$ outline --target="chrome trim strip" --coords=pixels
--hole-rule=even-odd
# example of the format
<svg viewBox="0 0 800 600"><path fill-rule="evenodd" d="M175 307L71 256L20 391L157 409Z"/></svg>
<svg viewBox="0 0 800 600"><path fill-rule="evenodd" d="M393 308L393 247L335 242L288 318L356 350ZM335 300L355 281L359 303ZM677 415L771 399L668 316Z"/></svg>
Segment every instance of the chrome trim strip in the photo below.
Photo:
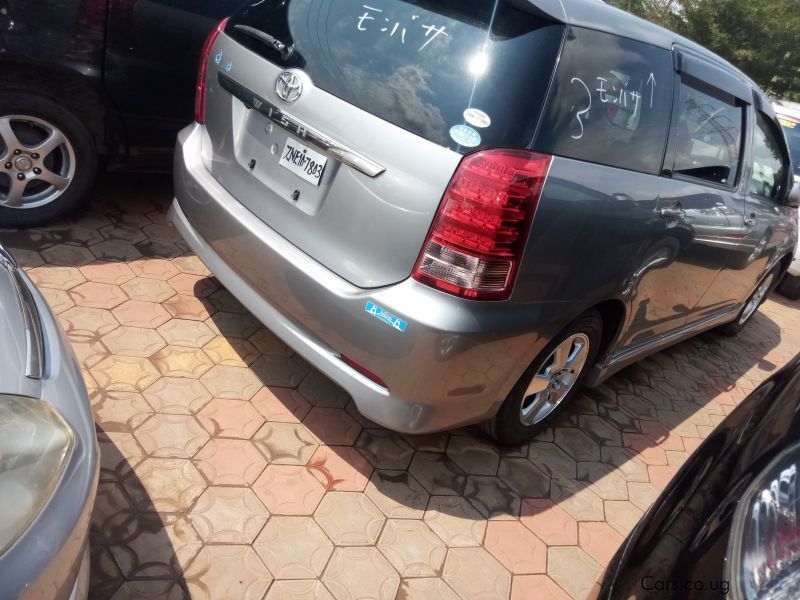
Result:
<svg viewBox="0 0 800 600"><path fill-rule="evenodd" d="M44 342L42 326L39 312L32 293L22 276L16 263L8 252L0 245L0 262L9 273L11 281L15 288L24 322L26 341L26 365L25 376L32 379L41 379L44 371Z"/></svg>
<svg viewBox="0 0 800 600"><path fill-rule="evenodd" d="M612 367L641 352L646 351L650 348L659 348L664 345L669 345L674 341L690 337L702 330L707 329L717 321L725 320L730 314L735 314L742 308L739 306L735 306L717 312L708 317L655 339L619 352L612 356L605 367Z"/></svg>
<svg viewBox="0 0 800 600"><path fill-rule="evenodd" d="M342 162L373 178L378 176L386 171L384 167L310 126L301 120L287 113L223 73L218 72L218 81L222 87L245 104L247 108L255 110L283 129L329 153Z"/></svg>

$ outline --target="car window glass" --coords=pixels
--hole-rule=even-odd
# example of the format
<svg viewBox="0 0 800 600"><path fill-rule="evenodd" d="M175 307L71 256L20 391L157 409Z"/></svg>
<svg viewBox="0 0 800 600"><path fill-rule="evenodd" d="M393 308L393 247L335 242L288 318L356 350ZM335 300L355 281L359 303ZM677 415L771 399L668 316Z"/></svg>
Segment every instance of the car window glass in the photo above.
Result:
<svg viewBox="0 0 800 600"><path fill-rule="evenodd" d="M705 180L713 183L732 186L736 183L739 167L742 142L742 128L745 109L681 82L678 108L674 119L675 152L674 173Z"/></svg>
<svg viewBox="0 0 800 600"><path fill-rule="evenodd" d="M779 117L780 122L789 147L789 151L794 168L794 173L796 177L800 177L800 121L786 117Z"/></svg>
<svg viewBox="0 0 800 600"><path fill-rule="evenodd" d="M479 0L468 3L457 0L251 0L229 21L225 34L281 67L303 69L318 87L374 115L436 143L462 153L486 146L528 147L531 142L564 35L565 26L520 9L505 1Z"/></svg>
<svg viewBox="0 0 800 600"><path fill-rule="evenodd" d="M669 51L609 34L574 27L570 31L562 55L535 148L543 152L636 171L656 174L660 172L665 148L672 98L673 81L671 55Z"/></svg>
<svg viewBox="0 0 800 600"><path fill-rule="evenodd" d="M783 143L777 136L777 131L770 124L766 117L759 113L757 117L754 139L753 165L749 188L749 194L776 201L780 196L786 177L788 166L783 149Z"/></svg>

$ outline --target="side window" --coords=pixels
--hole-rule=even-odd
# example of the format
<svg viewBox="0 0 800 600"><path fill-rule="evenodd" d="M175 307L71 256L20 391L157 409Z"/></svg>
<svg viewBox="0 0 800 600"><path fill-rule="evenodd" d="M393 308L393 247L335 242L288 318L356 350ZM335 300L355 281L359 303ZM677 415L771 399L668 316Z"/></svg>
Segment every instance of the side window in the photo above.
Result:
<svg viewBox="0 0 800 600"><path fill-rule="evenodd" d="M749 194L776 201L780 198L789 166L783 146L783 142L778 138L775 127L760 111L757 116L754 140L753 167L749 187Z"/></svg>
<svg viewBox="0 0 800 600"><path fill-rule="evenodd" d="M723 99L724 94L712 95L682 82L680 85L678 109L673 120L675 151L673 173L732 187L736 184L740 163L742 143L742 134L745 110L743 106L736 106L734 97Z"/></svg>
<svg viewBox="0 0 800 600"><path fill-rule="evenodd" d="M567 37L534 149L552 154L637 171L655 174L660 172L665 148L672 100L673 74L671 53L664 49L601 32L572 27Z"/></svg>

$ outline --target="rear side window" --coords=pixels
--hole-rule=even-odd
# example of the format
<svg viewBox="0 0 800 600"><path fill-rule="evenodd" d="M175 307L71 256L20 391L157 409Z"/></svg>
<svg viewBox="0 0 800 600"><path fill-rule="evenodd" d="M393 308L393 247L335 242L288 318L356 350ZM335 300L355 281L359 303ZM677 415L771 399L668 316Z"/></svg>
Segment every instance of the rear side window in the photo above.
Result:
<svg viewBox="0 0 800 600"><path fill-rule="evenodd" d="M553 154L636 171L657 174L660 170L664 154L671 110L673 81L671 55L669 51L609 34L571 27L559 65L555 83L535 145L537 150Z"/></svg>
<svg viewBox="0 0 800 600"><path fill-rule="evenodd" d="M781 196L786 179L788 168L788 162L786 158L782 140L777 136L778 130L760 111L757 116L754 140L753 161L753 166L749 189L750 194L770 200L777 201Z"/></svg>
<svg viewBox="0 0 800 600"><path fill-rule="evenodd" d="M786 117L779 117L780 122L789 147L789 151L794 168L794 175L800 178L800 121Z"/></svg>
<svg viewBox="0 0 800 600"><path fill-rule="evenodd" d="M744 122L744 106L736 106L734 97L724 98L724 94L711 95L712 90L704 91L682 82L680 86L678 108L674 119L675 153L673 173L731 187L736 184L740 161L742 142L742 130Z"/></svg>
<svg viewBox="0 0 800 600"><path fill-rule="evenodd" d="M252 0L228 23L226 34L281 67L303 69L320 88L383 119L441 145L463 153L482 146L526 147L530 144L563 38L564 27L512 7L503 1L423 0Z"/></svg>

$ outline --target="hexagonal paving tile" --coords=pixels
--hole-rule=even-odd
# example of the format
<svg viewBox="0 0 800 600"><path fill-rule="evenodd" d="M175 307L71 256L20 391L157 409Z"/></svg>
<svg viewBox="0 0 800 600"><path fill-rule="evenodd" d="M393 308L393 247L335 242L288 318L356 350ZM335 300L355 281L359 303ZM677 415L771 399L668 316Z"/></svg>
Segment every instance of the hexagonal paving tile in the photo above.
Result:
<svg viewBox="0 0 800 600"><path fill-rule="evenodd" d="M10 246L6 246L6 250L10 252L19 266L27 270L40 266L44 263L40 254L37 252L20 248L14 248Z"/></svg>
<svg viewBox="0 0 800 600"><path fill-rule="evenodd" d="M511 595L511 600L571 600L571 597L551 579L545 575L522 575L513 577Z"/></svg>
<svg viewBox="0 0 800 600"><path fill-rule="evenodd" d="M349 415L342 409L313 407L302 423L325 445L336 445L353 446L361 431L361 426Z"/></svg>
<svg viewBox="0 0 800 600"><path fill-rule="evenodd" d="M146 420L149 416L153 414L153 410L141 395L137 393L118 391L110 391L103 388L90 392L90 400L92 404L95 420L106 432L111 431L122 432L131 431Z"/></svg>
<svg viewBox="0 0 800 600"><path fill-rule="evenodd" d="M255 333L250 336L248 340L260 353L265 354L276 352L283 352L291 355L292 351L276 335L264 327L260 327ZM316 372L312 371L306 379Z"/></svg>
<svg viewBox="0 0 800 600"><path fill-rule="evenodd" d="M245 367L252 363L260 354L249 342L221 336L217 336L203 347L204 350L214 363L231 366Z"/></svg>
<svg viewBox="0 0 800 600"><path fill-rule="evenodd" d="M103 342L110 352L120 355L146 358L152 355L165 346L165 342L157 332L151 329L129 327L123 326L104 336Z"/></svg>
<svg viewBox="0 0 800 600"><path fill-rule="evenodd" d="M262 387L261 383L249 369L219 365L215 365L199 379L208 390L215 398L249 400Z"/></svg>
<svg viewBox="0 0 800 600"><path fill-rule="evenodd" d="M112 262L124 262L134 260L141 256L138 250L130 243L116 240L109 240L92 245L90 249L92 253L97 259Z"/></svg>
<svg viewBox="0 0 800 600"><path fill-rule="evenodd" d="M254 335L262 326L250 314L240 314L228 312L217 312L210 318L205 321L207 326L218 335L238 339L247 339ZM285 353L289 354L288 349Z"/></svg>
<svg viewBox="0 0 800 600"><path fill-rule="evenodd" d="M608 565L616 552L624 541L624 537L612 528L608 523L602 522L583 522L579 524L579 539L580 547L584 550L602 566Z"/></svg>
<svg viewBox="0 0 800 600"><path fill-rule="evenodd" d="M209 299L218 310L223 311L242 314L246 314L248 311L228 290L223 288L215 292L209 296Z"/></svg>
<svg viewBox="0 0 800 600"><path fill-rule="evenodd" d="M100 234L107 240L115 240L132 243L133 244L143 241L147 237L139 228L122 226L109 225L99 229Z"/></svg>
<svg viewBox="0 0 800 600"><path fill-rule="evenodd" d="M162 280L165 281L179 274L178 270L170 261L162 259L144 258L130 262L131 270L139 277Z"/></svg>
<svg viewBox="0 0 800 600"><path fill-rule="evenodd" d="M346 447L327 447L323 446L318 449L308 462L307 467L328 491L363 491L367 484L373 468L366 459L354 448Z"/></svg>
<svg viewBox="0 0 800 600"><path fill-rule="evenodd" d="M132 434L108 430L98 431L97 437L100 450L100 481L118 481L131 472L132 467L145 458L145 453Z"/></svg>
<svg viewBox="0 0 800 600"><path fill-rule="evenodd" d="M336 546L361 546L374 544L377 540L386 519L378 508L364 495L351 492L330 492L323 497L314 515L316 521Z"/></svg>
<svg viewBox="0 0 800 600"><path fill-rule="evenodd" d="M466 476L460 468L449 458L445 455L417 451L412 460L409 471L432 495L459 495L463 493L466 483Z"/></svg>
<svg viewBox="0 0 800 600"><path fill-rule="evenodd" d="M212 439L199 451L195 454L194 461L198 469L209 481L211 485L229 485L244 486L251 485L263 471L266 466L267 462L250 441L234 439Z"/></svg>
<svg viewBox="0 0 800 600"><path fill-rule="evenodd" d="M180 272L192 274L206 277L211 275L211 273L205 266L200 259L193 255L186 255L188 256L183 256L173 259L172 263Z"/></svg>
<svg viewBox="0 0 800 600"><path fill-rule="evenodd" d="M134 433L137 440L150 456L165 458L191 458L208 440L208 434L198 422L192 416L182 415L157 414L151 417L139 426Z"/></svg>
<svg viewBox="0 0 800 600"><path fill-rule="evenodd" d="M520 458L503 458L500 462L498 474L503 481L521 496L529 498L548 497L550 490L550 480L545 474L526 459Z"/></svg>
<svg viewBox="0 0 800 600"><path fill-rule="evenodd" d="M469 436L452 436L447 447L447 456L453 460L465 473L475 475L496 475L500 458L494 447L485 441Z"/></svg>
<svg viewBox="0 0 800 600"><path fill-rule="evenodd" d="M286 465L269 465L251 487L272 514L283 515L312 515L326 491L319 482L305 467Z"/></svg>
<svg viewBox="0 0 800 600"><path fill-rule="evenodd" d="M109 390L122 391L142 391L156 381L159 377L159 373L147 359L122 356L111 356L90 369L91 374L100 386Z"/></svg>
<svg viewBox="0 0 800 600"><path fill-rule="evenodd" d="M135 327L156 328L169 320L169 315L160 304L135 300L130 300L113 309L112 313L121 324Z"/></svg>
<svg viewBox="0 0 800 600"><path fill-rule="evenodd" d="M555 444L544 442L532 442L529 447L528 457L530 461L546 474L553 478L575 478L577 474L577 468L575 460Z"/></svg>
<svg viewBox="0 0 800 600"><path fill-rule="evenodd" d="M151 360L161 373L166 376L189 378L198 378L213 366L211 359L200 349L190 348L179 346L167 346L152 356Z"/></svg>
<svg viewBox="0 0 800 600"><path fill-rule="evenodd" d="M126 517L128 528L137 534L133 536L126 536L123 543L110 545L110 550L123 574L128 577L144 577L175 578L180 577L188 564L195 557L202 547L202 542L196 534L186 518L176 515L161 515L154 513L131 513Z"/></svg>
<svg viewBox="0 0 800 600"><path fill-rule="evenodd" d="M69 290L77 286L86 281L81 272L76 267L64 267L42 266L29 270L28 275L38 287L50 287L63 290Z"/></svg>
<svg viewBox="0 0 800 600"><path fill-rule="evenodd" d="M356 442L356 446L364 457L377 469L402 470L407 468L413 455L413 449L403 439L400 435L385 429L363 429Z"/></svg>
<svg viewBox="0 0 800 600"><path fill-rule="evenodd" d="M467 479L464 496L485 518L494 519L511 519L519 516L521 498L498 477L470 475Z"/></svg>
<svg viewBox="0 0 800 600"><path fill-rule="evenodd" d="M188 321L184 319L173 319L168 321L158 328L158 333L172 346L185 346L189 348L201 348L208 342L214 338L214 333L205 324L200 321Z"/></svg>
<svg viewBox="0 0 800 600"><path fill-rule="evenodd" d="M307 400L314 406L332 408L344 408L348 403L350 399L349 395L341 388L329 379L317 371L312 369L300 384L298 389ZM267 344L262 340L260 348L262 352L267 353L268 348L275 346L271 343ZM277 349L273 349L272 352L278 352L285 351L280 348L285 348L281 342L278 342L281 346Z"/></svg>
<svg viewBox="0 0 800 600"><path fill-rule="evenodd" d="M182 512L187 510L200 495L206 487L205 481L190 461L179 459L148 458L134 468L135 478L132 476L125 479L125 486L140 510L166 512Z"/></svg>
<svg viewBox="0 0 800 600"><path fill-rule="evenodd" d="M658 497L660 493L659 489L649 482L627 482L629 500L643 511L648 510Z"/></svg>
<svg viewBox="0 0 800 600"><path fill-rule="evenodd" d="M465 499L454 496L434 496L430 500L423 519L437 535L450 548L458 547L481 546L486 528L486 522L480 514Z"/></svg>
<svg viewBox="0 0 800 600"><path fill-rule="evenodd" d="M351 548L336 548L323 574L322 580L328 588L338 600L355 600L359 598L369 598L377 600L394 600L400 583L400 579L396 572L376 548L353 547Z"/></svg>
<svg viewBox="0 0 800 600"><path fill-rule="evenodd" d="M263 418L247 401L217 399L213 399L197 415L201 423L209 433L216 437L223 437L245 439L250 439L258 430L264 422Z"/></svg>
<svg viewBox="0 0 800 600"><path fill-rule="evenodd" d="M193 297L195 296L175 295L163 303L164 308L175 318L199 321L204 321L217 311L211 304L204 299Z"/></svg>
<svg viewBox="0 0 800 600"><path fill-rule="evenodd" d="M304 579L315 578L320 576L333 550L333 545L314 520L309 517L276 516L270 519L256 540L253 546L271 572L279 579Z"/></svg>
<svg viewBox="0 0 800 600"><path fill-rule="evenodd" d="M441 578L415 578L411 579L405 579L401 581L398 597L407 600L459 600L458 596Z"/></svg>
<svg viewBox="0 0 800 600"><path fill-rule="evenodd" d="M203 600L262 600L273 580L272 576L254 550L250 546L234 545L232 546L206 546L192 562L186 572L185 576L188 589L192 599Z"/></svg>
<svg viewBox="0 0 800 600"><path fill-rule="evenodd" d="M51 265L69 267L79 267L90 263L95 260L94 255L85 248L79 246L64 244L59 244L43 250L42 250L41 255L45 262Z"/></svg>
<svg viewBox="0 0 800 600"><path fill-rule="evenodd" d="M105 310L83 307L73 307L59 315L59 321L66 333L72 338L98 339L99 337L112 331L118 327L119 323L110 312Z"/></svg>
<svg viewBox="0 0 800 600"><path fill-rule="evenodd" d="M265 423L253 437L253 442L271 464L306 465L318 447L317 441L303 425L291 423Z"/></svg>
<svg viewBox="0 0 800 600"><path fill-rule="evenodd" d="M220 288L215 280L209 277L194 275L186 273L181 273L168 280L169 285L179 294L198 297L206 297Z"/></svg>
<svg viewBox="0 0 800 600"><path fill-rule="evenodd" d="M119 305L128 300L128 298L121 288L115 285L93 282L87 282L74 287L69 291L69 295L76 305L102 309L111 309Z"/></svg>
<svg viewBox="0 0 800 600"><path fill-rule="evenodd" d="M137 277L122 284L121 288L130 299L134 300L154 302L162 302L175 295L175 291L165 282L161 280Z"/></svg>
<svg viewBox="0 0 800 600"><path fill-rule="evenodd" d="M189 519L201 538L207 543L233 543L250 544L269 518L269 512L249 488L227 487L209 487L201 495L189 513Z"/></svg>
<svg viewBox="0 0 800 600"><path fill-rule="evenodd" d="M251 402L256 409L263 415L268 422L300 423L310 410L311 406L305 398L297 391L284 388L276 388L272 391L267 387L263 387L252 397Z"/></svg>
<svg viewBox="0 0 800 600"><path fill-rule="evenodd" d="M299 385L308 372L308 365L297 356L289 356L282 352L278 353L266 354L253 363L251 367L254 372L265 385L293 388Z"/></svg>
<svg viewBox="0 0 800 600"><path fill-rule="evenodd" d="M418 519L422 518L430 496L421 485L406 471L375 471L365 489L365 493L386 516L393 519Z"/></svg>
<svg viewBox="0 0 800 600"><path fill-rule="evenodd" d="M199 381L192 379L169 377L161 377L142 393L155 411L166 414L180 414L185 415L197 413L211 400L211 396Z"/></svg>
<svg viewBox="0 0 800 600"><path fill-rule="evenodd" d="M628 535L643 516L644 512L630 501L607 501L603 503L606 521L618 532L624 536Z"/></svg>
<svg viewBox="0 0 800 600"><path fill-rule="evenodd" d="M600 461L600 449L597 443L585 433L579 429L573 428L558 427L555 431L555 443L576 460L579 461Z"/></svg>
<svg viewBox="0 0 800 600"><path fill-rule="evenodd" d="M546 572L547 546L518 521L489 521L483 546L491 554L509 571L513 574L529 574L542 573Z"/></svg>
<svg viewBox="0 0 800 600"><path fill-rule="evenodd" d="M603 463L583 462L578 464L578 481L588 484L590 489L605 500L625 500L628 498L626 482L612 467Z"/></svg>
<svg viewBox="0 0 800 600"><path fill-rule="evenodd" d="M571 546L567 547L552 547L548 549L548 560L547 573L556 583L574 598L586 598L602 573L602 567L584 551L578 547Z"/></svg>
<svg viewBox="0 0 800 600"><path fill-rule="evenodd" d="M403 577L433 577L438 576L448 549L424 522L417 520L388 520L377 543L378 548Z"/></svg>
<svg viewBox="0 0 800 600"><path fill-rule="evenodd" d="M551 499L558 504L578 521L602 521L604 517L602 499L584 484L573 480L562 479L552 481Z"/></svg>
<svg viewBox="0 0 800 600"><path fill-rule="evenodd" d="M495 558L482 548L453 548L449 550L442 575L445 582L463 598L508 598L511 588L511 576ZM480 573L480 577L476 577L475 573Z"/></svg>
<svg viewBox="0 0 800 600"><path fill-rule="evenodd" d="M334 600L334 597L327 590L321 582L317 580L276 580L270 588L265 600Z"/></svg>
<svg viewBox="0 0 800 600"><path fill-rule="evenodd" d="M40 291L45 298L52 312L57 315L76 305L75 304L67 291L51 288L40 288Z"/></svg>
<svg viewBox="0 0 800 600"><path fill-rule="evenodd" d="M526 499L522 502L520 522L529 529L540 539L550 546L561 545L576 545L578 541L577 520L550 499Z"/></svg>

